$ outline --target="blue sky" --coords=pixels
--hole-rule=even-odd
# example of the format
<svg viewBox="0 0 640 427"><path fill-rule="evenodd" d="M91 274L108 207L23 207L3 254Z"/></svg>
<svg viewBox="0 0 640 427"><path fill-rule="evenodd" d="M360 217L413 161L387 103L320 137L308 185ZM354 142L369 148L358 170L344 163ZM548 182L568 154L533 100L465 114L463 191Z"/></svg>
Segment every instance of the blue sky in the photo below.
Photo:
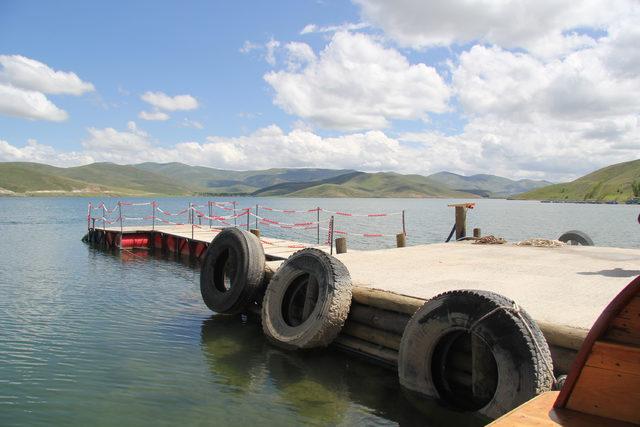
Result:
<svg viewBox="0 0 640 427"><path fill-rule="evenodd" d="M345 167L427 174L444 169L465 174L483 172L515 177L566 179L607 164L638 157L640 103L628 94L639 88L638 3L621 1L606 7L594 1L560 2L508 2L490 11L480 2L398 0L393 7L381 0L331 1L154 2L6 1L0 2L0 161L37 161L66 166L93 162L179 161L222 168L247 169L282 166ZM34 97L47 104L45 113L39 110Z"/></svg>

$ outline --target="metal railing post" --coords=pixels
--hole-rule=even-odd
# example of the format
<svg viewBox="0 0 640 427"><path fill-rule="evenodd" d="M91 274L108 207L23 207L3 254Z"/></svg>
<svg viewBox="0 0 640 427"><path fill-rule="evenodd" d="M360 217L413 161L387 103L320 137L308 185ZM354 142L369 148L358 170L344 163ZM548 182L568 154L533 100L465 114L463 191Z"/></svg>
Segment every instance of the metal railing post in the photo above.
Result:
<svg viewBox="0 0 640 427"><path fill-rule="evenodd" d="M405 210L402 210L402 230L404 235L406 236L406 231L405 214Z"/></svg>
<svg viewBox="0 0 640 427"><path fill-rule="evenodd" d="M106 230L106 217L107 213L106 211L106 207L103 201L102 205L103 217L102 221L103 223L103 230Z"/></svg>
<svg viewBox="0 0 640 427"><path fill-rule="evenodd" d="M152 203L152 230L155 230L155 224L156 206L156 202L155 199Z"/></svg>
<svg viewBox="0 0 640 427"><path fill-rule="evenodd" d="M120 232L121 230L120 239L120 249L122 249L123 231L123 225L124 219L122 211L122 202L120 201L118 201L119 218L120 222Z"/></svg>
<svg viewBox="0 0 640 427"><path fill-rule="evenodd" d="M258 220L259 210L259 206L260 205L256 204L255 211L256 218L255 219L255 228L258 229Z"/></svg>
<svg viewBox="0 0 640 427"><path fill-rule="evenodd" d="M317 207L317 243L319 246L320 242L320 207Z"/></svg>
<svg viewBox="0 0 640 427"><path fill-rule="evenodd" d="M250 229L250 223L249 225L250 219L250 213L251 209L249 208L244 209L246 210L247 221L246 224L247 231L251 230Z"/></svg>
<svg viewBox="0 0 640 427"><path fill-rule="evenodd" d="M232 202L233 206L234 223L234 226L238 227L237 226L236 208L236 201L234 201Z"/></svg>
<svg viewBox="0 0 640 427"><path fill-rule="evenodd" d="M208 208L209 224L209 228L213 227L212 226L212 219L211 219L213 215L212 210L212 202L210 201L208 201Z"/></svg>
<svg viewBox="0 0 640 427"><path fill-rule="evenodd" d="M329 231L330 241L330 253L332 256L333 252L333 248L334 232L334 216L331 216Z"/></svg>
<svg viewBox="0 0 640 427"><path fill-rule="evenodd" d="M88 203L87 216L87 229L89 232L91 224L92 206L92 202L90 202Z"/></svg>

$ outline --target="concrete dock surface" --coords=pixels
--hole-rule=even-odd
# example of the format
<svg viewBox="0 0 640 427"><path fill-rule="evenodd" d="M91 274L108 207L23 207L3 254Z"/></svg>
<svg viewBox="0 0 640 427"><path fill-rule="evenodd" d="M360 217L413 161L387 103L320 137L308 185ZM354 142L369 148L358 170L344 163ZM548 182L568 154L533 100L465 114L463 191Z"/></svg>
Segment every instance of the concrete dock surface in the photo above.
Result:
<svg viewBox="0 0 640 427"><path fill-rule="evenodd" d="M640 250L605 247L572 246L552 247L531 247L508 244L500 245L481 245L468 242L410 246L403 248L355 252L336 255L349 269L354 285L387 291L402 295L427 299L443 292L459 289L476 289L496 292L512 299L523 308L538 322L544 322L564 327L588 330L612 298L636 276L640 275Z"/></svg>

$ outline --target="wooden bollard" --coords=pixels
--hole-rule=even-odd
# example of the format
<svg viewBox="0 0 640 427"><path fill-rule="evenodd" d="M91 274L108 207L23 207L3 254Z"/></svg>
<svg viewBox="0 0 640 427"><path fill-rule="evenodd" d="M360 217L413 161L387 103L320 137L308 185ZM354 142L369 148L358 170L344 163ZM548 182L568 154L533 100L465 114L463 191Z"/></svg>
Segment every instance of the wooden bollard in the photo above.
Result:
<svg viewBox="0 0 640 427"><path fill-rule="evenodd" d="M466 208L461 206L456 206L455 211L455 216L456 236L456 240L466 237Z"/></svg>
<svg viewBox="0 0 640 427"><path fill-rule="evenodd" d="M347 251L347 241L346 237L341 237L335 239L336 254L340 254L348 252Z"/></svg>
<svg viewBox="0 0 640 427"><path fill-rule="evenodd" d="M250 233L254 234L256 237L260 238L260 230L258 229L250 229Z"/></svg>
<svg viewBox="0 0 640 427"><path fill-rule="evenodd" d="M473 237L476 238L480 238L481 236L481 229L479 228L474 228L473 231Z"/></svg>
<svg viewBox="0 0 640 427"><path fill-rule="evenodd" d="M451 207L455 207L455 228L456 240L463 239L466 235L466 209L472 209L475 207L475 203L460 203L458 204L451 204L447 206Z"/></svg>
<svg viewBox="0 0 640 427"><path fill-rule="evenodd" d="M405 247L406 245L406 235L403 233L401 233L396 235L396 240L397 246L398 248Z"/></svg>

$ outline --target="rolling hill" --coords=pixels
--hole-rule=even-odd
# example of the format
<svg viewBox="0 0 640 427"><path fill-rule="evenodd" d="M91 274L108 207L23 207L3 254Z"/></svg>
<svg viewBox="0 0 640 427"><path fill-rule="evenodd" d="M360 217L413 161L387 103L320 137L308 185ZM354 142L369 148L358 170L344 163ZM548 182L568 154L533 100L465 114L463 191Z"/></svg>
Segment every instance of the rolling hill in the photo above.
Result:
<svg viewBox="0 0 640 427"><path fill-rule="evenodd" d="M204 192L215 193L251 193L263 188L283 183L296 182L306 182L326 179L352 172L351 170L317 169L312 168L290 169L274 169L251 171L239 171L223 170L198 166L192 166L180 163L168 163L164 164L148 162L131 166L145 171L160 174L170 178L184 186Z"/></svg>
<svg viewBox="0 0 640 427"><path fill-rule="evenodd" d="M555 184L524 193L514 197L515 199L530 200L555 200L578 201L625 201L633 197L632 183L640 180L640 160L635 160L605 167L568 183Z"/></svg>
<svg viewBox="0 0 640 427"><path fill-rule="evenodd" d="M493 175L484 174L480 174L469 176L464 176L448 172L441 172L427 176L432 180L453 189L463 192L476 194L482 197L503 198L553 184L551 182L540 180L529 180L531 179L513 180Z"/></svg>
<svg viewBox="0 0 640 427"><path fill-rule="evenodd" d="M139 170L130 166L124 166L107 163L96 163L84 166L68 168L62 168L36 163L16 162L0 163L0 188L5 190L4 194L48 195L65 194L104 194L142 196L159 194L166 195L178 195L189 194L192 190L176 184L169 178L156 174Z"/></svg>
<svg viewBox="0 0 640 427"><path fill-rule="evenodd" d="M427 197L441 197L462 198L479 197L472 194L452 190L433 181L426 177L418 175L403 175L395 173L387 173L383 172L377 173L353 172L336 177L312 182L302 183L298 182L294 183L279 184L274 186L268 187L253 193L254 196L318 197L410 197L414 198Z"/></svg>

